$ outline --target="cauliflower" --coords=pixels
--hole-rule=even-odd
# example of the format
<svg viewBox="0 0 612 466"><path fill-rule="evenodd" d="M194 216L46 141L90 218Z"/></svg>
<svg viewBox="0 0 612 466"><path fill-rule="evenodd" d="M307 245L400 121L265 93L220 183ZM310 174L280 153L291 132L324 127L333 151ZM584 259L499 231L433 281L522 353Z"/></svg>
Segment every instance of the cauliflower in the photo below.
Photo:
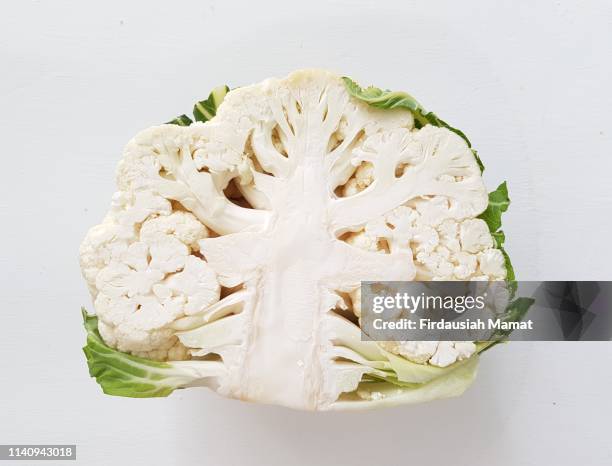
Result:
<svg viewBox="0 0 612 466"><path fill-rule="evenodd" d="M497 201L492 209L483 183L480 162L462 134L423 109L407 94L360 88L354 82L325 71L309 70L231 90L221 86L194 108L195 122L184 115L167 124L146 129L127 144L117 172L118 191L103 223L92 228L81 245L81 268L95 304L96 316L84 315L89 340L85 349L90 370L107 393L128 396L166 396L177 388L204 384L224 396L303 409L344 409L413 402L460 394L474 377L478 347L472 342L375 342L362 340L354 318L360 311L359 283L364 280L495 280L511 276L497 227L489 229L507 205Z"/></svg>

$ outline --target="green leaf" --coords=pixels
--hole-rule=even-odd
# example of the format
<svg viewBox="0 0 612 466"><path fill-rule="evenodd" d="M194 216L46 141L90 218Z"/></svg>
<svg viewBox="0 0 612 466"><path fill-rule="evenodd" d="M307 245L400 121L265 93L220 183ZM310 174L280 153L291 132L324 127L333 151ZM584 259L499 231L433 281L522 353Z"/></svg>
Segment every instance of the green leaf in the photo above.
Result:
<svg viewBox="0 0 612 466"><path fill-rule="evenodd" d="M229 90L229 86L217 86L209 95L207 99L198 102L194 105L193 112L195 121L206 122L214 117L218 108L221 104ZM191 118L184 114L183 114L166 123L167 124L172 124L180 126L188 126L195 122Z"/></svg>
<svg viewBox="0 0 612 466"><path fill-rule="evenodd" d="M479 217L486 222L493 237L496 243L496 247L503 253L507 275L506 280L512 282L516 279L513 267L509 256L503 246L505 239L505 233L500 229L502 225L502 214L507 211L510 204L510 200L507 187L507 183L503 182L497 188L489 194L489 202L487 208Z"/></svg>
<svg viewBox="0 0 612 466"><path fill-rule="evenodd" d="M503 247L499 247L497 248L501 250L503 257L504 255L504 260L507 273L506 277L506 281L513 282L517 279L516 278L514 270L509 256L506 251ZM516 290L516 286L515 284L515 288Z"/></svg>
<svg viewBox="0 0 612 466"><path fill-rule="evenodd" d="M487 208L479 217L485 221L489 227L489 230L493 233L498 231L502 224L501 219L503 212L506 212L510 204L510 200L508 194L507 183L503 182L498 186L496 190L489 193L489 202Z"/></svg>
<svg viewBox="0 0 612 466"><path fill-rule="evenodd" d="M176 389L183 388L207 377L218 375L223 371L222 363L210 361L192 361L160 362L134 356L118 351L107 346L100 336L98 329L98 318L94 315L89 315L86 310L82 308L82 314L87 335L87 342L83 350L87 360L90 376L95 378L102 388L103 392L110 395L141 398L156 397L166 397Z"/></svg>
<svg viewBox="0 0 612 466"><path fill-rule="evenodd" d="M485 167L482 161L479 156L477 151L474 149L472 149L472 152L480 169L481 174L484 172L485 168Z"/></svg>
<svg viewBox="0 0 612 466"><path fill-rule="evenodd" d="M192 124L193 122L187 115L183 114L179 116L170 121L169 121L165 124L172 124L180 126L188 126Z"/></svg>
<svg viewBox="0 0 612 466"><path fill-rule="evenodd" d="M221 104L229 90L230 90L228 86L219 86L214 89L206 100L200 101L195 104L193 109L193 113L196 121L205 122L213 118L216 114L217 109Z"/></svg>
<svg viewBox="0 0 612 466"><path fill-rule="evenodd" d="M413 96L407 93L399 91L394 91L384 90L372 86L365 88L360 87L355 81L347 77L342 77L349 94L375 107L387 109L398 108L404 108L415 111L422 108Z"/></svg>
<svg viewBox="0 0 612 466"><path fill-rule="evenodd" d="M496 243L496 247L500 249L502 248L505 241L505 236L504 231L500 230L496 232L492 232L491 234Z"/></svg>

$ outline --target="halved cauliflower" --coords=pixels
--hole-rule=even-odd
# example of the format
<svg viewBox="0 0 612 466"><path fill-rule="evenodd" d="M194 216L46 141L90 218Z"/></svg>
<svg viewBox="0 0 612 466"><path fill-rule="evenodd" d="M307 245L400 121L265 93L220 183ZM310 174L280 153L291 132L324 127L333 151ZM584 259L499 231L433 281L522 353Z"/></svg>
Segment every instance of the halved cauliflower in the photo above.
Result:
<svg viewBox="0 0 612 466"><path fill-rule="evenodd" d="M160 396L184 386L205 385L225 396L304 409L342 409L421 401L460 394L474 378L478 346L470 342L375 342L362 339L359 324L361 280L502 280L508 277L507 260L500 246L501 231L491 234L487 196L478 160L464 136L424 110L407 94L360 88L353 82L325 71L308 70L237 89L219 88L194 108L195 123L185 116L141 132L127 145L117 173L118 192L103 223L91 229L81 247L81 267L94 301L97 317L85 315L88 338L87 354L90 368L107 393L131 396Z"/></svg>

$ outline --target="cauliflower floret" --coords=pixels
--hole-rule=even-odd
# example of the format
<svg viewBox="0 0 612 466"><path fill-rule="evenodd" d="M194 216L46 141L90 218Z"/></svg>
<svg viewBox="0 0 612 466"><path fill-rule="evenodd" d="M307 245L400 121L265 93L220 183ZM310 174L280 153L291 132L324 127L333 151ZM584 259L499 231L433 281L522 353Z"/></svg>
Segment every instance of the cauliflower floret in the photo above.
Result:
<svg viewBox="0 0 612 466"><path fill-rule="evenodd" d="M349 233L346 237L345 241L351 245L365 250L377 252L383 252L379 247L378 238L369 234L364 230L357 232L353 233Z"/></svg>
<svg viewBox="0 0 612 466"><path fill-rule="evenodd" d="M449 218L454 218L450 210L450 204L448 199L443 196L435 196L431 198L419 198L409 203L416 208L420 216L420 221L422 224L436 227L445 220Z"/></svg>
<svg viewBox="0 0 612 466"><path fill-rule="evenodd" d="M157 215L168 215L171 211L171 206L169 201L148 191L130 192L119 191L112 197L111 208L103 223L90 229L80 247L80 261L82 272L87 282L91 294L95 298L97 291L95 284L96 278L101 269L105 267L113 260L120 262L127 253L128 248L131 243L137 240L137 232L135 226L150 216Z"/></svg>
<svg viewBox="0 0 612 466"><path fill-rule="evenodd" d="M459 342L441 341L438 345L436 351L429 361L430 364L440 367L446 367L457 361L460 361L468 358L476 352L476 345L472 342Z"/></svg>
<svg viewBox="0 0 612 466"><path fill-rule="evenodd" d="M193 215L187 212L178 211L169 216L162 216L150 219L141 226L140 235L141 240L151 242L156 236L172 235L186 245L193 251L199 250L198 240L209 237L208 230Z"/></svg>
<svg viewBox="0 0 612 466"><path fill-rule="evenodd" d="M343 187L342 194L345 197L357 194L367 188L371 184L374 179L374 168L372 164L368 162L364 162L358 167L353 175Z"/></svg>
<svg viewBox="0 0 612 466"><path fill-rule="evenodd" d="M466 341L459 342L454 342L454 347L458 354L458 360L463 360L468 358L472 356L476 351L476 346L474 342Z"/></svg>
<svg viewBox="0 0 612 466"><path fill-rule="evenodd" d="M455 265L453 274L456 279L461 280L466 280L470 278L476 271L478 263L476 256L462 251L453 254L453 261Z"/></svg>
<svg viewBox="0 0 612 466"><path fill-rule="evenodd" d="M433 227L422 225L415 229L413 238L414 246L414 250L418 256L419 254L426 255L433 252L439 244L439 236L437 231ZM444 246L440 246L439 250L449 251Z"/></svg>
<svg viewBox="0 0 612 466"><path fill-rule="evenodd" d="M400 355L413 362L421 364L429 364L440 367L446 367L454 363L471 357L476 351L476 347L473 342L429 341L385 341L378 343L382 348L394 354Z"/></svg>
<svg viewBox="0 0 612 466"><path fill-rule="evenodd" d="M95 298L98 289L95 286L96 278L100 271L113 260L120 260L125 253L129 244L129 240L135 238L134 232L125 239L120 236L122 229L116 224L111 221L105 221L105 222L90 229L79 250L80 256L80 262L82 273L86 281L91 294Z"/></svg>
<svg viewBox="0 0 612 466"><path fill-rule="evenodd" d="M116 223L129 227L142 222L146 219L153 215L169 215L172 211L170 202L162 197L156 195L149 191L138 191L134 193L126 192L118 192L113 197L111 208L111 213Z"/></svg>
<svg viewBox="0 0 612 466"><path fill-rule="evenodd" d="M429 361L436 352L438 345L438 341L384 341L378 343L382 348L394 354L400 355L411 361L422 364L429 362Z"/></svg>
<svg viewBox="0 0 612 466"><path fill-rule="evenodd" d="M185 315L191 315L200 311L219 299L219 295L220 289L217 283L215 272L202 260L194 256L189 256L186 260L185 265L182 272L170 276L166 279L164 284L167 288L161 294L158 288L157 293L161 295L162 299L166 299L170 292L174 296L178 295L183 297L184 311Z"/></svg>
<svg viewBox="0 0 612 466"><path fill-rule="evenodd" d="M494 247L494 241L491 235L488 227L485 221L480 219L469 219L463 221L460 226L460 238L462 250L471 253L477 253L480 251Z"/></svg>
<svg viewBox="0 0 612 466"><path fill-rule="evenodd" d="M137 192L132 195L119 193L114 197L113 208L104 223L91 229L81 247L81 262L84 275L90 287L99 321L100 334L109 346L140 356L155 360L186 359L189 353L168 327L178 318L201 311L219 299L220 289L215 272L200 258L191 254L198 249L198 241L209 236L208 230L191 213L180 211L170 213L170 202L158 202L157 197L145 192Z"/></svg>
<svg viewBox="0 0 612 466"><path fill-rule="evenodd" d="M505 259L502 252L498 249L488 249L478 254L479 268L482 273L493 279L505 279L507 273L505 265Z"/></svg>
<svg viewBox="0 0 612 466"><path fill-rule="evenodd" d="M447 219L440 223L437 229L439 237L440 243L450 251L455 253L460 251L461 247L459 240L458 227L458 223L453 219Z"/></svg>
<svg viewBox="0 0 612 466"><path fill-rule="evenodd" d="M416 254L417 261L425 266L435 279L440 280L448 280L452 279L454 267L450 260L450 251L443 246L437 246L433 252L420 252Z"/></svg>

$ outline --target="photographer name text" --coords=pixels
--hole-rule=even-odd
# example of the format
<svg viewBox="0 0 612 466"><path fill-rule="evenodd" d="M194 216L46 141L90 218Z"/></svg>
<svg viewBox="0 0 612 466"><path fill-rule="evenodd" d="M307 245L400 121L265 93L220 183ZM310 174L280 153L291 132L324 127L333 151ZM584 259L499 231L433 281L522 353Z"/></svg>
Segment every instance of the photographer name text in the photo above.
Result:
<svg viewBox="0 0 612 466"><path fill-rule="evenodd" d="M482 319L474 320L468 319L459 321L447 320L443 319L439 320L434 320L426 318L415 319L401 318L402 319L386 320L381 318L373 319L373 327L377 330L504 330L533 330L533 324L532 320L518 321L506 321L502 319Z"/></svg>

